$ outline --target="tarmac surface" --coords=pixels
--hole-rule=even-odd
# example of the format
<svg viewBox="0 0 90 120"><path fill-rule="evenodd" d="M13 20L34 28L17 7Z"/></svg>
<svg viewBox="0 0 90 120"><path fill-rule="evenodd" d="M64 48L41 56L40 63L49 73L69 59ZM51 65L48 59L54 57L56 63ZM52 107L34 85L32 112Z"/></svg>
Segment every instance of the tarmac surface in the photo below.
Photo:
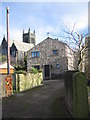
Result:
<svg viewBox="0 0 90 120"><path fill-rule="evenodd" d="M3 98L2 101L2 118L71 118L71 117L66 108L65 101L65 96L64 85L64 81L62 80L48 80L44 81L42 86L39 86L31 89L24 92L18 93L14 93L16 94L7 98Z"/></svg>

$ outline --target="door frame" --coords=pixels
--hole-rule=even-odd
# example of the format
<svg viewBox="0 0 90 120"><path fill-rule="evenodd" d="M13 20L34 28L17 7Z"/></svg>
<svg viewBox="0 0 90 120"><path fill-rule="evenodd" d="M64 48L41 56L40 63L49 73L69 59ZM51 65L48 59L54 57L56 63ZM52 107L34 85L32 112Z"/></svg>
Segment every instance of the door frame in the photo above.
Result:
<svg viewBox="0 0 90 120"><path fill-rule="evenodd" d="M45 79L50 79L50 65L46 64L48 65L44 65L44 79L47 80ZM45 75L47 74L46 71L48 68L48 72L49 72L47 76ZM45 67L48 66L47 68Z"/></svg>

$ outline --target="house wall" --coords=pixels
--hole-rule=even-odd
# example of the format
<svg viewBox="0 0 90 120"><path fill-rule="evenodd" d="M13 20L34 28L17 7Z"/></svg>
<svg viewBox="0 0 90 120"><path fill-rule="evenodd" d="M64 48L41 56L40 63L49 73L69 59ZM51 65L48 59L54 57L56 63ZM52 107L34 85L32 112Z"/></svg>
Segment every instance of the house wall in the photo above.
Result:
<svg viewBox="0 0 90 120"><path fill-rule="evenodd" d="M65 45L65 50L66 56L68 60L68 70L77 70L78 66L78 58L76 54L69 46Z"/></svg>
<svg viewBox="0 0 90 120"><path fill-rule="evenodd" d="M82 59L80 64L79 67L80 71L84 72L86 75L88 80L90 80L90 37L86 37L85 40L85 45L81 52L81 59Z"/></svg>
<svg viewBox="0 0 90 120"><path fill-rule="evenodd" d="M7 74L7 68L0 68L0 74ZM14 73L14 69L10 68L10 72L11 74Z"/></svg>
<svg viewBox="0 0 90 120"><path fill-rule="evenodd" d="M85 60L85 71L88 79L90 80L90 37L86 37L85 42L85 48L86 46L85 51L85 55L86 53Z"/></svg>
<svg viewBox="0 0 90 120"><path fill-rule="evenodd" d="M23 65L24 63L24 59L26 52L15 49L17 48L15 46L14 43L10 49L11 57L10 55L10 60L11 64L16 65Z"/></svg>
<svg viewBox="0 0 90 120"><path fill-rule="evenodd" d="M40 65L40 68L43 69L43 74L45 74L44 71L45 73L44 69L44 65L49 65L50 71L50 77L51 75L52 74L57 73L61 73L65 71L66 70L70 69L74 69L75 68L74 65L73 61L74 60L70 61L72 59L70 58L75 59L71 57L74 57L74 54L72 50L73 56L71 54L69 59L69 54L68 50L69 52L68 48L69 50L70 48L66 46L66 44L57 40L57 39L55 40L51 38L48 38L42 42L34 47L30 50L27 53L27 68L28 72L30 70L32 65ZM39 51L39 58L32 58L31 53L32 52L36 52L34 51ZM58 54L56 55L53 54L53 50L58 50ZM72 63L73 64L71 68L68 66ZM59 64L59 68L57 68L57 64ZM68 52L68 56L67 55ZM70 51L71 53L71 50Z"/></svg>

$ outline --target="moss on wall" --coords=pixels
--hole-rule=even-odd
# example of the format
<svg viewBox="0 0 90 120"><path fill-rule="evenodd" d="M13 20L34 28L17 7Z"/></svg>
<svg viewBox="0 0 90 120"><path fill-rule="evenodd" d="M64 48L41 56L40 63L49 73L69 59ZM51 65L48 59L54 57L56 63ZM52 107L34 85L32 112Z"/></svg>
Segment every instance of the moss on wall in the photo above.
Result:
<svg viewBox="0 0 90 120"><path fill-rule="evenodd" d="M34 73L27 73L26 75L24 74L16 74L16 91L20 92L19 91L21 92L27 90L36 86L37 86L41 85L43 78L42 73L32 74Z"/></svg>
<svg viewBox="0 0 90 120"><path fill-rule="evenodd" d="M86 77L84 73L82 73L78 72L74 74L73 79L73 106L74 114L74 118L88 118L88 97L87 86L87 82Z"/></svg>

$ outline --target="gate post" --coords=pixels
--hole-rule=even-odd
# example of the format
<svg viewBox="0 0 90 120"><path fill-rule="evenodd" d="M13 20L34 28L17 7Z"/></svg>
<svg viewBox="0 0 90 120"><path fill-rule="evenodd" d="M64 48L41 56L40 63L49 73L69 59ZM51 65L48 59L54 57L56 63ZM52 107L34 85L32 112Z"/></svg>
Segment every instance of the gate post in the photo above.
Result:
<svg viewBox="0 0 90 120"><path fill-rule="evenodd" d="M88 99L87 84L87 80L85 74L81 72L78 72L74 74L73 79L73 107L74 115L73 113L74 117L75 118L88 118Z"/></svg>

